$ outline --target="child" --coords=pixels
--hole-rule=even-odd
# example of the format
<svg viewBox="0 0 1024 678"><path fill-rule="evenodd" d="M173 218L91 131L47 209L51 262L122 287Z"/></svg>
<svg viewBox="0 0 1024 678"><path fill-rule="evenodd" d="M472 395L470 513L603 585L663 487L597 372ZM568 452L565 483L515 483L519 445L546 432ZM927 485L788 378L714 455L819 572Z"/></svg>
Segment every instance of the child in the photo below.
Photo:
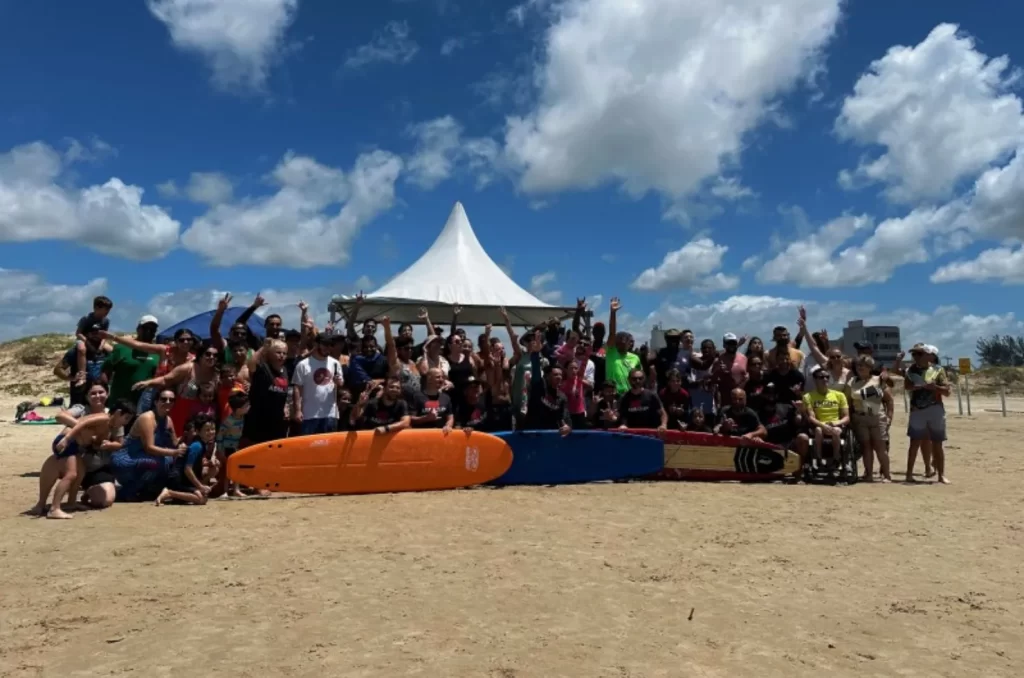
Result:
<svg viewBox="0 0 1024 678"><path fill-rule="evenodd" d="M685 429L686 431L694 433L704 433L711 434L712 430L706 421L706 416L704 410L699 408L692 411L689 425Z"/></svg>
<svg viewBox="0 0 1024 678"><path fill-rule="evenodd" d="M86 382L87 371L86 350L87 352L86 334L109 330L109 313L114 303L107 296L96 296L93 301L93 308L92 312L82 317L78 322L76 330L76 344L77 354L75 380L75 386L81 386Z"/></svg>
<svg viewBox="0 0 1024 678"><path fill-rule="evenodd" d="M205 457L214 453L215 439L217 427L213 418L207 415L198 415L188 422L195 432L196 438L190 443L184 456L172 458L168 472L167 484L157 498L155 504L161 506L171 499L191 504L201 505L206 503L211 487L202 481Z"/></svg>
<svg viewBox="0 0 1024 678"><path fill-rule="evenodd" d="M227 398L231 413L223 418L217 433L217 450L220 478L222 483L226 481L226 459L238 450L243 430L245 417L250 408L249 396L243 392L235 392ZM244 497L236 483L232 482L228 484L227 494L231 497Z"/></svg>
<svg viewBox="0 0 1024 678"><path fill-rule="evenodd" d="M66 427L54 440L51 447L53 454L60 461L59 478L54 489L49 511L46 510L47 497L51 488L41 481L39 501L29 513L54 519L69 519L74 517L62 511L60 501L75 485L79 475L79 467L84 449L97 441L107 440L111 433L126 426L135 415L135 408L129 401L118 400L105 412L83 416L71 427Z"/></svg>

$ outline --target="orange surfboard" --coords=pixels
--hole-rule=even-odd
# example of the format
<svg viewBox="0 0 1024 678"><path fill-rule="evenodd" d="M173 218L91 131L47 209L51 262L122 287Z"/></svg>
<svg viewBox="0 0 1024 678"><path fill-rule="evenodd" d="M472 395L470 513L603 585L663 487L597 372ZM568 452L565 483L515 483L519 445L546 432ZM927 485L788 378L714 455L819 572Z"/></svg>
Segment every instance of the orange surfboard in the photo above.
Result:
<svg viewBox="0 0 1024 678"><path fill-rule="evenodd" d="M451 489L484 483L503 475L512 463L512 450L504 440L484 433L453 431L446 436L438 429L428 430L410 430L381 435L368 431L300 436L256 445L237 452L228 459L227 474L230 479L245 486L279 492L319 494L360 494Z"/></svg>

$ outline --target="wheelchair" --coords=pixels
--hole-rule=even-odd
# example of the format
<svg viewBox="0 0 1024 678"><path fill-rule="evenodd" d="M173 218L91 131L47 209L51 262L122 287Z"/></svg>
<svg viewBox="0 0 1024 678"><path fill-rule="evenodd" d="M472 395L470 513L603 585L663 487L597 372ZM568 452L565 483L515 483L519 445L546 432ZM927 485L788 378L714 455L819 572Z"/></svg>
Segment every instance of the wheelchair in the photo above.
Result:
<svg viewBox="0 0 1024 678"><path fill-rule="evenodd" d="M821 465L817 464L814 454L814 433L810 430L806 432L809 437L808 453L804 461L803 472L803 480L809 484L835 484L839 482L848 485L852 485L858 482L860 475L859 462L862 456L862 451L851 427L846 426L840 438L840 449L839 462L837 467L832 448L833 442L830 437L825 437L822 442Z"/></svg>

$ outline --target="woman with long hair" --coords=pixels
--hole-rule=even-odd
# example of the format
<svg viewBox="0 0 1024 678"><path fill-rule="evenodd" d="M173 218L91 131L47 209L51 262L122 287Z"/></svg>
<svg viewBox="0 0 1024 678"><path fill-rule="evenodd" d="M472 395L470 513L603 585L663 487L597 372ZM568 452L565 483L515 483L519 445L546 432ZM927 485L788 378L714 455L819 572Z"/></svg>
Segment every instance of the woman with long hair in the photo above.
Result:
<svg viewBox="0 0 1024 678"><path fill-rule="evenodd" d="M201 346L200 359L179 365L166 374L147 381L140 382L135 385L135 390L154 388L162 390L169 387L174 388L176 396L173 410L169 413L174 424L176 437L181 437L185 424L198 409L203 406L202 394L210 390L215 393L219 378L218 360L221 352L209 342L204 342Z"/></svg>
<svg viewBox="0 0 1024 678"><path fill-rule="evenodd" d="M174 389L163 387L158 393L153 409L138 416L124 440L123 447L111 456L111 467L119 486L117 496L117 501L154 501L163 489L170 460L185 455L186 447L179 444L171 414L178 396Z"/></svg>

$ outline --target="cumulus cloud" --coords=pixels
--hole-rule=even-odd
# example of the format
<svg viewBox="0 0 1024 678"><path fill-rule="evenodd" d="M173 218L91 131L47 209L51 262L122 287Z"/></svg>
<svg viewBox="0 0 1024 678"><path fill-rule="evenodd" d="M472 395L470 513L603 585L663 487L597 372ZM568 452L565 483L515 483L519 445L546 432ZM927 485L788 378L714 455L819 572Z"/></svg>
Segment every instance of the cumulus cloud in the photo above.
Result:
<svg viewBox="0 0 1024 678"><path fill-rule="evenodd" d="M170 199L185 197L193 202L210 206L228 202L232 199L234 187L230 178L220 172L192 172L184 189L179 188L175 181L169 180L156 186L158 192L162 197Z"/></svg>
<svg viewBox="0 0 1024 678"><path fill-rule="evenodd" d="M738 286L739 282L738 277L726 275L718 270L722 265L722 260L729 247L715 243L710 237L700 237L688 243L680 249L667 253L659 266L646 269L631 284L632 289L644 291L660 291L687 288L702 292L729 290Z"/></svg>
<svg viewBox="0 0 1024 678"><path fill-rule="evenodd" d="M57 284L48 282L41 276L32 272L0 268L0 342L22 336L52 332L73 333L78 319L90 309L93 297L106 293L108 289L107 279L95 278L79 284Z"/></svg>
<svg viewBox="0 0 1024 678"><path fill-rule="evenodd" d="M937 269L930 277L932 283L945 283L965 281L972 282L998 281L1007 284L1024 284L1024 247L999 247L983 251L975 259L952 262Z"/></svg>
<svg viewBox="0 0 1024 678"><path fill-rule="evenodd" d="M104 183L78 188L69 185L71 162L82 157L79 152L63 154L43 142L33 142L0 154L0 241L24 242L42 240L68 240L107 254L138 260L157 259L173 248L178 240L180 225L161 207L143 203L143 189L114 177Z"/></svg>
<svg viewBox="0 0 1024 678"><path fill-rule="evenodd" d="M840 0L791 0L773 3L768 10L760 0L728 0L716 3L669 0L569 0L553 5L554 22L545 34L543 62L538 65L539 101L527 115L507 119L505 153L521 172L520 187L529 194L593 188L612 181L636 198L654 190L674 202L683 199L738 162L747 135L770 117L777 99L817 71L821 51L832 36L840 14Z"/></svg>
<svg viewBox="0 0 1024 678"><path fill-rule="evenodd" d="M376 63L406 64L414 58L420 49L417 43L410 38L410 30L407 22L391 21L384 28L375 35L371 41L358 47L345 61L345 68L351 70L359 70Z"/></svg>
<svg viewBox="0 0 1024 678"><path fill-rule="evenodd" d="M463 171L474 175L477 187L481 189L493 180L496 172L501 170L499 145L492 139L483 137L477 138L463 136L463 127L451 116L445 116L416 124L408 128L408 134L416 140L415 151L406 160L406 179L424 190L431 190L457 173Z"/></svg>
<svg viewBox="0 0 1024 678"><path fill-rule="evenodd" d="M297 14L298 0L146 0L149 11L168 28L173 44L181 50L197 54L204 58L212 71L212 81L218 88L230 90L259 90L263 88L273 65L283 52L286 32Z"/></svg>
<svg viewBox="0 0 1024 678"><path fill-rule="evenodd" d="M843 170L839 182L848 189L876 181L885 185L888 197L894 201L907 202L948 197L961 179L973 176L1012 152L1024 138L1021 99L1009 90L1019 77L1006 56L991 58L977 50L972 38L959 32L956 25L940 24L916 47L893 46L884 57L873 62L855 85L853 93L845 99L835 127L840 136L864 145L885 147L881 155L864 158L855 170Z"/></svg>
<svg viewBox="0 0 1024 678"><path fill-rule="evenodd" d="M182 237L182 244L212 264L226 266L245 264L285 266L299 268L348 263L351 243L361 228L392 207L395 199L395 185L403 166L401 159L389 152L379 150L361 154L348 172L322 164L310 157L287 153L268 179L278 188L269 196L241 199L230 203L217 205L195 220Z"/></svg>
<svg viewBox="0 0 1024 678"><path fill-rule="evenodd" d="M557 304L561 303L563 294L561 290L557 289L553 289L549 287L557 282L557 274L553 271L550 271L532 276L530 283L530 292L541 301L551 304Z"/></svg>

